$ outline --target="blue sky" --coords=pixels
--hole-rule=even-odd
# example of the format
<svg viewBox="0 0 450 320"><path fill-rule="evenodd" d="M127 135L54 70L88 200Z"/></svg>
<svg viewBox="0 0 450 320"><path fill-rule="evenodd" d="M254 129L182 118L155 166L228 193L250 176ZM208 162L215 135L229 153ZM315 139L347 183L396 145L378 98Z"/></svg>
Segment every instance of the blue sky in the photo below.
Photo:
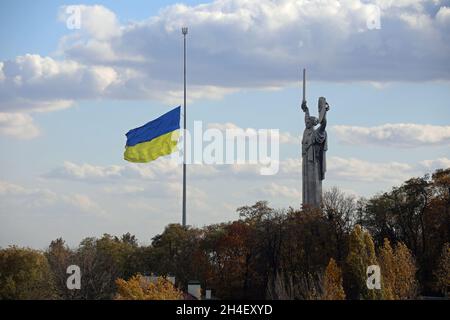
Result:
<svg viewBox="0 0 450 320"><path fill-rule="evenodd" d="M3 151L0 162L0 247L14 244L43 248L53 239L61 236L74 246L84 237L132 232L145 244L167 224L181 221L181 175L178 167L172 167L167 158L140 166L132 166L122 159L126 132L182 103L182 40L179 28L188 24L188 129L195 119L213 127L227 124L245 128L278 129L289 140L280 146L280 174L261 177L251 168L188 166L188 223L197 226L236 219L236 207L264 199L276 207L299 206L301 201L301 170L299 137L304 129L299 78L302 66L308 69L307 97L311 111L316 114L317 97L325 96L331 106L328 118L329 150L327 154L328 170L324 188L336 185L350 194L368 196L387 190L408 178L450 166L450 35L450 6L448 1L404 1L395 5L386 1L263 1L222 0L214 2L198 1L171 2L167 1L88 1L72 4L81 6L81 30L69 30L65 25L64 1L2 1L0 5L0 147ZM371 29L367 23L379 8L380 28Z"/></svg>

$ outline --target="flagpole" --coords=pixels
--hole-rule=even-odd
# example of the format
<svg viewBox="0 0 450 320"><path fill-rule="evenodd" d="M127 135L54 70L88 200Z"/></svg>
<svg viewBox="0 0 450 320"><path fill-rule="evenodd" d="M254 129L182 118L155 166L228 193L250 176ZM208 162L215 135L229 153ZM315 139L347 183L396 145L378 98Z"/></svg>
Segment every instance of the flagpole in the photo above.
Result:
<svg viewBox="0 0 450 320"><path fill-rule="evenodd" d="M184 104L183 108L184 116L184 133L183 140L184 144L183 149L183 193L182 216L182 224L185 228L186 224L186 36L188 32L188 28L187 27L183 27L182 29L182 33L184 38Z"/></svg>

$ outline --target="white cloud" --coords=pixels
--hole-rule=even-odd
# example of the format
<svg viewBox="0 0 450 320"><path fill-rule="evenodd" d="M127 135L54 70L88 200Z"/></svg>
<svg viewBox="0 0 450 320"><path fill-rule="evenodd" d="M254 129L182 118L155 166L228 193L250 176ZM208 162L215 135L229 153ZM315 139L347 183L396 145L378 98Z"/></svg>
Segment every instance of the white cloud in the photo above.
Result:
<svg viewBox="0 0 450 320"><path fill-rule="evenodd" d="M118 195L129 194L134 194L141 193L145 191L145 188L139 186L131 185L121 185L119 186L108 186L103 188L103 191L108 194Z"/></svg>
<svg viewBox="0 0 450 320"><path fill-rule="evenodd" d="M399 183L418 174L422 175L422 172L419 173L416 166L410 164L391 161L393 162L371 162L353 158L330 157L327 161L328 169L327 178L335 180L343 179L343 180L372 182L379 181L387 181L395 183Z"/></svg>
<svg viewBox="0 0 450 320"><path fill-rule="evenodd" d="M105 41L107 50L123 64L138 66L160 80L177 81L180 67L173 63L180 49L180 28L185 25L189 26L189 64L191 70L195 70L190 77L190 82L196 85L214 85L222 87L250 87L281 86L298 79L298 65L308 65L316 80L345 80L378 81L449 79L449 70L445 66L448 62L449 45L442 36L447 33L439 27L446 18L446 9L431 1L406 1L399 4L395 1L332 0L302 1L285 0L275 2L268 0L253 1L235 0L222 0L195 6L176 4L162 9L158 15L143 21L122 25L120 34L111 41ZM85 63L92 63L97 58L89 52L95 39L99 48L101 39L93 34L91 38L73 43L66 43L62 48L64 53L75 59L82 58ZM380 30L368 30L367 21L372 18L375 6L380 6L382 24ZM416 65L420 70L411 70L411 65ZM135 57L133 63L128 63L131 57ZM388 63L395 60L396 64Z"/></svg>
<svg viewBox="0 0 450 320"><path fill-rule="evenodd" d="M57 193L51 190L44 188L31 188L5 181L0 181L0 196L3 203L9 202L13 202L16 206L30 208L45 208L58 205L68 205L71 207L80 209L84 212L89 212L97 214L101 214L104 213L103 209L87 195L75 193L76 194L67 194Z"/></svg>
<svg viewBox="0 0 450 320"><path fill-rule="evenodd" d="M408 148L428 146L445 146L450 145L450 126L425 125L408 123L390 124L389 123L380 126L370 127L349 126L341 125L333 126L332 129L338 140L346 144L359 145L378 145L382 146Z"/></svg>
<svg viewBox="0 0 450 320"><path fill-rule="evenodd" d="M1 181L0 179L0 195L4 196L7 195L12 195L33 194L38 193L42 190L35 190L27 189L22 186L16 184L10 183L6 181Z"/></svg>
<svg viewBox="0 0 450 320"><path fill-rule="evenodd" d="M436 15L436 19L439 24L444 27L449 27L450 25L450 7L442 6L444 7L441 7Z"/></svg>
<svg viewBox="0 0 450 320"><path fill-rule="evenodd" d="M117 15L107 8L99 5L80 5L82 27L62 37L55 57L45 57L30 53L0 63L0 112L33 112L52 111L70 107L77 101L89 99L147 99L161 101L168 104L180 104L184 93L180 84L181 60L181 44L180 27L189 25L189 87L188 102L201 99L220 99L225 95L246 88L279 88L298 82L298 65L307 65L313 80L338 81L360 81L374 83L381 87L386 82L405 81L450 80L450 58L449 8L433 0L410 1L320 0L285 0L275 1L218 0L210 3L191 6L176 4L161 9L157 15L144 20L120 24ZM368 30L367 21L372 18L374 6L381 7L381 30ZM280 135L281 143L299 143L297 138L285 133ZM60 7L60 19L64 24L67 18L66 7Z"/></svg>
<svg viewBox="0 0 450 320"><path fill-rule="evenodd" d="M76 100L102 97L110 86L118 80L118 74L113 68L104 66L85 66L72 60L57 61L49 57L28 54L23 56L19 56L14 60L4 61L2 68L4 79L0 83L0 110L7 111L51 111L68 107Z"/></svg>
<svg viewBox="0 0 450 320"><path fill-rule="evenodd" d="M167 182L173 185L161 195L179 192L171 189L181 187L181 167L169 158L161 158L146 166L131 164L124 165L98 166L86 164L79 165L71 162L65 162L63 166L56 168L45 175L46 178L53 178L67 180L76 180L88 182L94 182L111 183L116 182L125 183L125 186L107 186L104 190L111 193L126 193L139 192L144 186L134 183L138 181L153 181L160 185ZM327 158L327 169L326 178L332 180L360 181L365 182L379 182L400 183L409 178L431 172L436 169L450 167L450 160L444 157L433 160L425 160L414 164L394 161L386 162L374 162L353 158L347 158L332 156ZM260 166L256 165L187 165L188 179L209 181L216 179L221 180L225 178L230 179L269 181L294 180L301 181L301 159L288 158L279 162L279 173L273 176L260 176Z"/></svg>
<svg viewBox="0 0 450 320"><path fill-rule="evenodd" d="M450 80L450 45L448 29L448 8L432 0L414 1L314 0L249 1L243 0L218 0L210 3L192 6L178 4L165 7L156 15L144 20L120 24L117 15L103 6L81 6L81 27L62 38L58 50L60 59L35 55L24 55L10 61L0 62L0 110L52 110L70 106L76 100L101 98L112 99L151 99L177 104L183 99L180 83L181 61L181 44L180 27L189 25L189 92L188 99L219 98L228 93L245 88L283 87L298 81L298 65L307 65L314 80L339 81L366 81L376 83L401 81ZM367 21L372 18L374 5L381 7L381 30L368 30ZM67 17L62 6L60 16L63 23Z"/></svg>
<svg viewBox="0 0 450 320"><path fill-rule="evenodd" d="M87 178L92 180L119 177L122 171L122 167L117 165L107 166L108 167L101 166L97 166L86 164L78 165L69 161L65 161L63 166L55 169L46 176L52 177L56 177L64 179L66 178L78 180L86 179Z"/></svg>
<svg viewBox="0 0 450 320"><path fill-rule="evenodd" d="M250 193L254 195L259 196L266 198L268 197L273 198L278 198L280 197L292 199L301 199L302 195L301 191L296 188L292 188L285 185L275 183L271 183L271 184L261 187L250 190Z"/></svg>
<svg viewBox="0 0 450 320"><path fill-rule="evenodd" d="M148 199L139 199L127 203L127 208L138 211L145 212L151 214L156 214L162 212L163 209L159 206L153 201L149 201Z"/></svg>
<svg viewBox="0 0 450 320"><path fill-rule="evenodd" d="M113 12L101 5L94 5L90 6L84 5L77 5L75 6L64 6L60 8L59 15L59 20L65 23L74 13L71 9L76 8L80 14L80 30L97 39L107 40L120 34L120 27L116 16Z"/></svg>
<svg viewBox="0 0 450 320"><path fill-rule="evenodd" d="M182 166L170 158L166 157L157 159L150 164L145 164L129 163L122 165L99 166L85 163L83 164L77 164L66 160L62 165L51 170L43 175L44 178L53 179L83 181L91 183L109 183L128 180L129 181L145 180L152 181L180 181L182 174ZM190 179L202 180L223 177L242 179L252 179L256 177L261 177L260 170L263 165L244 164L240 165L236 164L230 165L209 165L193 164L187 166L187 173ZM280 173L275 177L297 177L292 171L300 168L300 163L296 160L290 159L280 163Z"/></svg>
<svg viewBox="0 0 450 320"><path fill-rule="evenodd" d="M74 194L70 195L64 195L60 196L60 199L66 203L73 206L78 208L85 212L89 212L97 214L104 214L105 212L97 203L92 200L89 196L81 194Z"/></svg>
<svg viewBox="0 0 450 320"><path fill-rule="evenodd" d="M428 173L431 173L437 169L443 169L450 168L450 159L443 157L432 160L424 160L413 164L393 161L387 162L374 162L353 158L343 158L334 156L327 159L328 170L326 174L326 179L336 181L344 181L377 182L386 182L390 184L399 184L413 177L418 177Z"/></svg>
<svg viewBox="0 0 450 320"><path fill-rule="evenodd" d="M450 168L450 159L443 157L433 160L427 160L421 161L421 165L427 170L432 171L438 169L445 169Z"/></svg>
<svg viewBox="0 0 450 320"><path fill-rule="evenodd" d="M257 135L258 129L252 128L242 128L235 124L230 122L225 123L208 123L208 129L217 129L221 131L225 134L226 130L236 130L236 132L241 132L243 136L253 136ZM278 139L281 144L291 144L300 145L300 138L294 136L288 132L279 132L277 135ZM264 128L262 129L269 130L274 128Z"/></svg>
<svg viewBox="0 0 450 320"><path fill-rule="evenodd" d="M40 130L35 124L33 120L30 115L22 113L6 113L0 112L0 134L10 136L15 138L24 139L31 139L36 137L40 134Z"/></svg>

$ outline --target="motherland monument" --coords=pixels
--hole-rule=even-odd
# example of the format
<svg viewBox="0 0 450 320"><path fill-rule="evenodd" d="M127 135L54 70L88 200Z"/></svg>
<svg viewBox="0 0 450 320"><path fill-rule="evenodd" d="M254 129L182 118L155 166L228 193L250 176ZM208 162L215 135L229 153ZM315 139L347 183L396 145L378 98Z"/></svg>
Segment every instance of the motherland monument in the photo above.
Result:
<svg viewBox="0 0 450 320"><path fill-rule="evenodd" d="M305 93L306 81L305 76L306 72L303 68L303 99L301 107L305 115L305 128L302 141L302 203L303 207L314 207L319 208L322 200L322 181L325 177L326 167L327 136L326 127L327 122L326 117L329 106L325 98L321 96L318 100L318 108L319 118L310 115L306 100Z"/></svg>

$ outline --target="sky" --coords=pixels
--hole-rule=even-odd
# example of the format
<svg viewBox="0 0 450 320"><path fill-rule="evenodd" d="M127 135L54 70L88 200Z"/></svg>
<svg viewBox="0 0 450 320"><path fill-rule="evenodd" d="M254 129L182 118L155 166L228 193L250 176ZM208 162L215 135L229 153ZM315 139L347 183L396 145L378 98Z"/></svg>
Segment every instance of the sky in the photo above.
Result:
<svg viewBox="0 0 450 320"><path fill-rule="evenodd" d="M329 103L327 167L324 189L336 186L351 195L367 197L389 190L411 177L432 173L435 169L450 167L450 1L428 0L300 0L142 1L86 1L82 2L2 0L0 8L0 246L17 245L45 249L52 240L61 237L71 246L76 246L84 237L131 232L145 245L168 224L181 222L182 175L180 166L167 157L145 164L131 164L123 159L126 132L147 122L183 103L182 26L188 26L187 45L187 129L192 129L195 121L202 121L204 128L278 129L280 138L279 173L262 177L256 165L187 165L187 224L198 227L238 219L236 208L266 199L274 208L301 207L301 135L305 127L301 108L301 68L307 68L307 101L312 114L317 116L317 98L324 95ZM74 24L72 12L68 6L75 6L80 14L79 25Z"/></svg>

